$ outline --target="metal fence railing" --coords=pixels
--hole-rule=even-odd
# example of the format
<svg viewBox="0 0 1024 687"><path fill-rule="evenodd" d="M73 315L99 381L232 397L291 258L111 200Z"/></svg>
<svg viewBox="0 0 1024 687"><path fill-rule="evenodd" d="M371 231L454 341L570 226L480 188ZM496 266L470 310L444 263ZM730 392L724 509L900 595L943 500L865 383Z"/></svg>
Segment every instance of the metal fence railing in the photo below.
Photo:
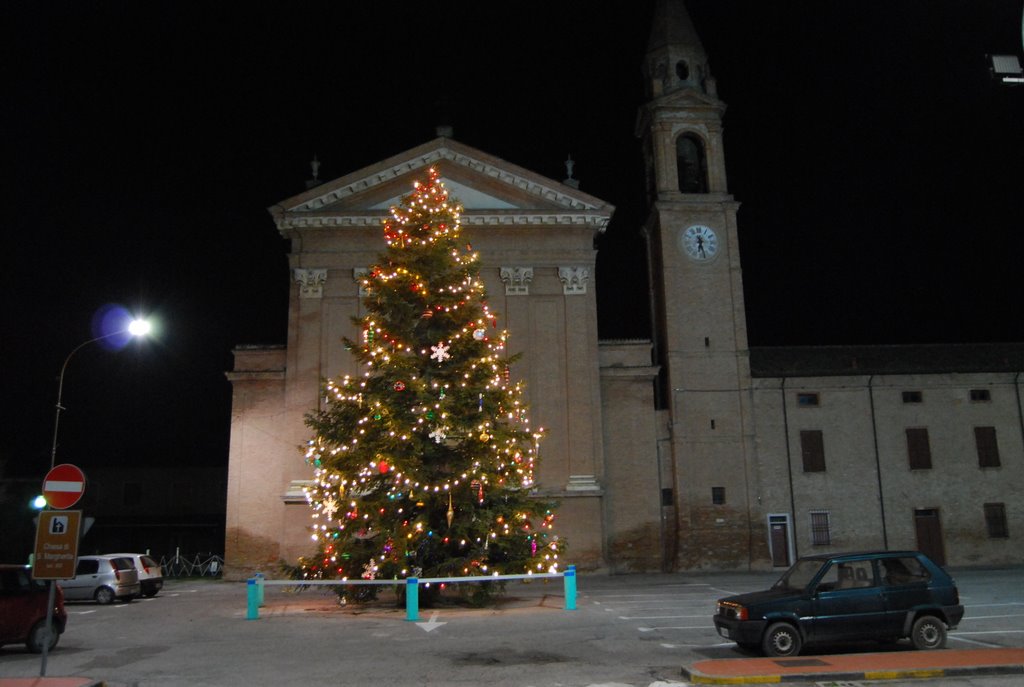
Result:
<svg viewBox="0 0 1024 687"><path fill-rule="evenodd" d="M192 556L182 555L179 549L174 555L161 557L159 561L165 578L193 577L221 577L224 567L224 560L221 556L214 554L196 554Z"/></svg>

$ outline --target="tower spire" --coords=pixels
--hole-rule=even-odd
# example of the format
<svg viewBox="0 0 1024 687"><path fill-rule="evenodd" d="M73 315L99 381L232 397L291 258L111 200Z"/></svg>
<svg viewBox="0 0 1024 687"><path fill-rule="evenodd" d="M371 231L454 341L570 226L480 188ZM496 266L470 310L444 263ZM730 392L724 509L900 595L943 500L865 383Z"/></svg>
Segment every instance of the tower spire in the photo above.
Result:
<svg viewBox="0 0 1024 687"><path fill-rule="evenodd" d="M687 10L683 0L656 0L654 18L648 44L645 71L648 87L648 96L653 98L686 88L692 88L716 97L714 81L711 76L706 53Z"/></svg>

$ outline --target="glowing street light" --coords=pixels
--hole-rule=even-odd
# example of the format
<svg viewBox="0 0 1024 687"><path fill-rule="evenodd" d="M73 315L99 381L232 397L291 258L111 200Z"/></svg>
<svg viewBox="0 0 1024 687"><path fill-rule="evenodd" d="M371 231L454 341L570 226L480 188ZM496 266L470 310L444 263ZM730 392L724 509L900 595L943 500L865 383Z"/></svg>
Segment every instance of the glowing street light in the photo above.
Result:
<svg viewBox="0 0 1024 687"><path fill-rule="evenodd" d="M133 319L125 328L100 336L90 339L80 344L69 353L64 362L61 369L59 380L51 457L51 470L55 465L60 413L64 409L61 405L64 377L69 361L79 350L90 344L123 335L127 333L133 337L141 337L147 335L151 330L151 324L145 319Z"/></svg>
<svg viewBox="0 0 1024 687"><path fill-rule="evenodd" d="M132 336L139 337L148 335L152 328L151 324L148 320L142 319L134 319L128 325L127 330Z"/></svg>

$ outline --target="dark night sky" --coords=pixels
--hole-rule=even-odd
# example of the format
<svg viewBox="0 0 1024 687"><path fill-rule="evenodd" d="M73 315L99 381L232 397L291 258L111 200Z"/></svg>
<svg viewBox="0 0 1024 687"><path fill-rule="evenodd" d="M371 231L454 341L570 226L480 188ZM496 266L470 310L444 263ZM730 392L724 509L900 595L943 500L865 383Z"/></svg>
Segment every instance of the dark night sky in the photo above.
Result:
<svg viewBox="0 0 1024 687"><path fill-rule="evenodd" d="M48 467L57 377L66 354L91 335L90 317L111 301L160 319L158 337L115 354L90 345L67 368L58 462L226 463L231 388L224 378L234 344L284 342L288 280L285 250L265 207L302 190L314 152L322 162L321 178L334 178L429 140L445 112L458 140L555 179L564 178L563 160L571 153L582 189L619 207L599 247L598 286L603 338L647 335L630 312L645 311L646 277L639 266L642 170L633 127L643 92L640 71L651 15L650 2L503 4L504 14L488 3L423 4L405 9L405 3L7 3L0 18L7 29L3 117L6 139L2 269L4 386L0 453L9 474L42 475ZM1024 341L1024 318L1019 314L1024 174L1024 89L998 89L988 80L985 53L1021 54L1021 0L908 0L781 3L691 0L690 8L728 109L725 120L730 191L742 204L739 220L751 345Z"/></svg>

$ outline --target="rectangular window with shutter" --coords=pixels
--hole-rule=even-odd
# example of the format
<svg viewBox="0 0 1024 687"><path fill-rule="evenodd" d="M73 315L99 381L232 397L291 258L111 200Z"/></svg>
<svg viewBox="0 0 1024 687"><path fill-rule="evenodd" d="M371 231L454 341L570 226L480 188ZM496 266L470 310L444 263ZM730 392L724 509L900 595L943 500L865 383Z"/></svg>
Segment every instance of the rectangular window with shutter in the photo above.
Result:
<svg viewBox="0 0 1024 687"><path fill-rule="evenodd" d="M931 469L932 467L928 430L925 428L906 428L906 434L907 448L910 470L916 470Z"/></svg>
<svg viewBox="0 0 1024 687"><path fill-rule="evenodd" d="M996 431L994 427L974 427L979 467L985 468L992 467L998 467L1001 465L996 436Z"/></svg>
<svg viewBox="0 0 1024 687"><path fill-rule="evenodd" d="M990 538L1008 538L1008 531L1005 508L1005 504L1001 503L987 503L983 505L987 532Z"/></svg>
<svg viewBox="0 0 1024 687"><path fill-rule="evenodd" d="M803 430L800 432L801 448L804 472L824 472L826 469L825 464L823 440L823 435L821 430Z"/></svg>
<svg viewBox="0 0 1024 687"><path fill-rule="evenodd" d="M973 402L986 402L991 401L990 391L987 389L971 389L969 392L970 400Z"/></svg>
<svg viewBox="0 0 1024 687"><path fill-rule="evenodd" d="M807 407L816 407L820 405L819 394L815 393L797 393L797 402L798 406Z"/></svg>

